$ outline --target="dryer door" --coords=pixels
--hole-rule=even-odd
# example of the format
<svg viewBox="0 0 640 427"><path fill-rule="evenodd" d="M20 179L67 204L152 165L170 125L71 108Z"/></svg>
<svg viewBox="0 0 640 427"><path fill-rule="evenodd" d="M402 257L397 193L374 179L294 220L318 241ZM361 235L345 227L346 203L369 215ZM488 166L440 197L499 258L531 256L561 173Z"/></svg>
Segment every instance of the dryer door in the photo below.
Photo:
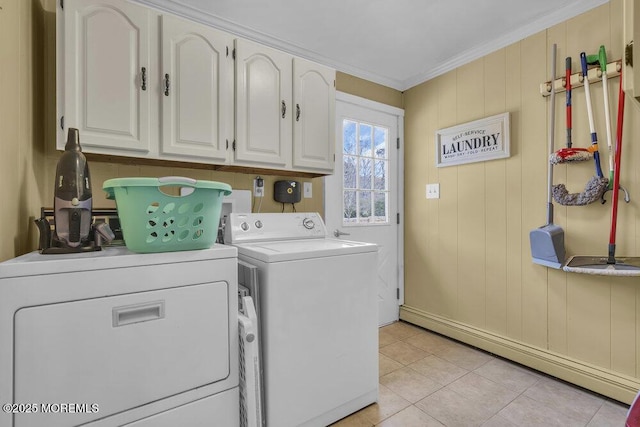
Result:
<svg viewBox="0 0 640 427"><path fill-rule="evenodd" d="M54 403L48 411L16 416L14 426L57 426L78 425L225 379L230 373L228 285L225 281L167 289L24 308L15 313L15 402ZM54 406L62 402L75 406L66 408Z"/></svg>

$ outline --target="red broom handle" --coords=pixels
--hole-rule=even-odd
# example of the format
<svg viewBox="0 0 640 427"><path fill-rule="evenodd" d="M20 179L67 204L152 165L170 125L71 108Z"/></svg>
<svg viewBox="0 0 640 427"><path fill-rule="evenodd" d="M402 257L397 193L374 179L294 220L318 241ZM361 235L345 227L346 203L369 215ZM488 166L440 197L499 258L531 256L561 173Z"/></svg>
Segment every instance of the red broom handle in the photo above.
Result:
<svg viewBox="0 0 640 427"><path fill-rule="evenodd" d="M567 56L565 64L565 80L566 102L566 121L567 143L567 148L572 148L572 139L571 135L572 129L572 95L571 88L572 90L571 81L571 58Z"/></svg>
<svg viewBox="0 0 640 427"><path fill-rule="evenodd" d="M625 94L623 90L622 77L622 71L619 77L620 81L619 88L619 96L617 122L616 139L616 149L615 154L613 191L612 210L612 221L609 242L610 245L615 245L616 236L617 216L619 186L620 176L621 156L623 121L624 112Z"/></svg>

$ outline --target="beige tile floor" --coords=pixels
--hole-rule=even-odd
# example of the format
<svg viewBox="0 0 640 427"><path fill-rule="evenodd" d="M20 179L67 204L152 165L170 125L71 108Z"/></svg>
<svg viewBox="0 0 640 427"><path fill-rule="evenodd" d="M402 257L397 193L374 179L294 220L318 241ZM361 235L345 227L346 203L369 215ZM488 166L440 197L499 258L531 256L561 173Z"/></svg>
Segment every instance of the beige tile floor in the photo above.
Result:
<svg viewBox="0 0 640 427"><path fill-rule="evenodd" d="M628 406L569 384L442 336L404 322L398 322L379 329L379 401L334 424L335 427L360 427L381 426L386 427L453 426L520 427L584 426L593 427L624 426Z"/></svg>

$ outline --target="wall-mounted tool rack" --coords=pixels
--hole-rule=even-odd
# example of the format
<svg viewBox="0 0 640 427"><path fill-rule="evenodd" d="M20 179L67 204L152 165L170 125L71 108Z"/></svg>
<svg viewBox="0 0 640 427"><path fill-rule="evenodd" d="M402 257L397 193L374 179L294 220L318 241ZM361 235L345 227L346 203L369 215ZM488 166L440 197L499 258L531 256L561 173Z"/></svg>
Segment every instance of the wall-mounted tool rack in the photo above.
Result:
<svg viewBox="0 0 640 427"><path fill-rule="evenodd" d="M622 67L622 60L618 60L607 64L607 78L619 77ZM602 69L598 66L588 69L587 75L590 83L598 82L602 80ZM581 71L571 74L571 86L572 90L576 88L584 85L584 78ZM566 83L566 77L562 76L561 78L558 78L553 81L553 86L556 93L563 92L565 91ZM552 81L548 81L540 84L540 93L545 97L551 95Z"/></svg>

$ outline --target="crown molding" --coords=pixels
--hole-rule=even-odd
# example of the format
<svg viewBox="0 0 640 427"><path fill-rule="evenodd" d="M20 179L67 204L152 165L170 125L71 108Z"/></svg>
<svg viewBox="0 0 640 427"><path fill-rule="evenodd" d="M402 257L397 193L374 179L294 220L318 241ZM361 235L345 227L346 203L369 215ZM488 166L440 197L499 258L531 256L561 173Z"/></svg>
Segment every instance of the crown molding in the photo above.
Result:
<svg viewBox="0 0 640 427"><path fill-rule="evenodd" d="M580 14L609 2L609 0L579 0L567 6L504 35L480 46L463 52L440 64L402 82L403 90L413 87L436 77L510 45L574 17Z"/></svg>
<svg viewBox="0 0 640 427"><path fill-rule="evenodd" d="M171 13L227 32L234 35L334 68L338 71L400 91L404 91L496 51L594 8L609 2L609 0L576 0L571 4L516 29L500 37L456 55L450 59L427 69L412 77L402 80L376 74L343 62L336 61L308 50L300 46L282 40L232 21L198 9L180 0L129 0L136 3L144 4L158 10Z"/></svg>

